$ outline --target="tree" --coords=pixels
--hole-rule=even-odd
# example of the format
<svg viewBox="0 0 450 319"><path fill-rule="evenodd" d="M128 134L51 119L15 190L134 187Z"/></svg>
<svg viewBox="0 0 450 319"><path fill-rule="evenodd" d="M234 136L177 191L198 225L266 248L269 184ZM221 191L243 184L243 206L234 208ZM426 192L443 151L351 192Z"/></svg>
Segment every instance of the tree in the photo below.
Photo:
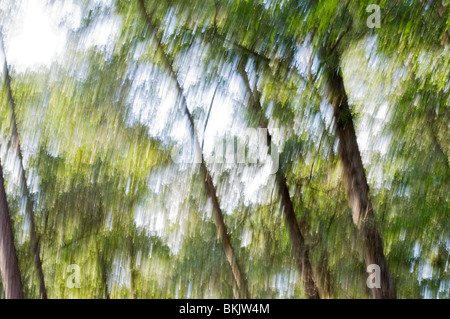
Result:
<svg viewBox="0 0 450 319"><path fill-rule="evenodd" d="M189 110L179 81L173 66L173 62L170 60L165 51L161 41L156 33L156 29L147 13L144 0L139 0L139 4L147 22L151 34L154 34L157 44L157 48L161 53L165 66L168 71L170 76L175 83L178 92L178 96L182 104L190 126L191 135L193 140L193 144L195 155L196 157L200 153L201 160L200 167L200 174L205 184L205 187L209 196L212 200L213 206L213 214L218 233L222 240L225 254L233 274L238 291L236 296L242 298L248 298L249 296L246 280L239 265L238 261L224 222L223 215L216 193L216 191L210 174L206 166L197 136L195 132L195 126L193 118Z"/></svg>
<svg viewBox="0 0 450 319"><path fill-rule="evenodd" d="M24 165L23 164L23 158L20 146L20 140L16 122L15 109L15 104L11 88L11 83L6 56L6 52L4 47L3 36L0 31L0 49L2 50L4 57L4 65L3 70L9 105L10 105L12 114L11 116L12 138L13 150L17 155L19 163L19 177L22 190L26 199L26 211L28 215L30 223L30 235L31 251L34 256L34 262L36 270L38 274L40 294L42 299L47 299L47 295L44 277L40 255L40 249L36 231L33 203L31 195L28 188Z"/></svg>
<svg viewBox="0 0 450 319"><path fill-rule="evenodd" d="M309 256L309 248L300 229L290 196L288 187L286 183L286 179L283 172L278 170L276 174L277 187L279 192L279 197L282 204L286 221L289 231L292 245L297 261L299 273L302 279L306 295L311 299L319 299L320 297L319 289L317 286L315 277ZM262 108L260 102L260 94L257 90L257 87L252 90L245 68L245 60L240 60L237 70L243 79L247 90L250 96L250 109L256 113L262 112ZM262 118L259 124L261 128L268 129L267 119ZM268 130L267 132L268 147L270 145L272 138L270 132ZM323 290L322 295L328 296L330 295L330 291Z"/></svg>
<svg viewBox="0 0 450 319"><path fill-rule="evenodd" d="M0 96L0 131L4 204L10 231L7 254L14 248L17 266L8 273L22 282L23 297L42 298L43 278L50 298L246 298L448 298L450 290L448 233L449 143L448 125L450 94L449 1L390 1L178 0L54 1L42 6L34 3L25 10L20 2L1 1L0 18L8 52L7 77ZM31 12L38 21L43 15L55 34L42 30L33 34L36 41L45 34L45 55L51 51L52 37L65 44L57 58L24 69L28 52L41 53L39 44L25 51L21 48L35 41L22 41L14 21ZM240 155L253 153L255 146L266 155L278 156L279 169L273 175L268 162L240 161ZM191 144L197 164L173 161L173 149ZM370 270L380 266L381 288L372 288ZM256 127L267 129L266 142L250 137ZM71 269L80 269L82 277L73 289ZM13 53L19 42L22 54ZM0 296L11 292L0 287Z"/></svg>
<svg viewBox="0 0 450 319"><path fill-rule="evenodd" d="M0 270L6 299L23 299L23 292L18 260L14 243L14 239L7 201L3 178L3 171L0 163Z"/></svg>

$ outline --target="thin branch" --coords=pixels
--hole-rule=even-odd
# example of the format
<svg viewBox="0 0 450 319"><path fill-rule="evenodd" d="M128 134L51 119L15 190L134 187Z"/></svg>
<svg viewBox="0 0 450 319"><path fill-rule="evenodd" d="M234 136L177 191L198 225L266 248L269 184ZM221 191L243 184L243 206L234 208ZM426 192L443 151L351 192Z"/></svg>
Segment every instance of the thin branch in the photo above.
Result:
<svg viewBox="0 0 450 319"><path fill-rule="evenodd" d="M219 85L217 85L214 92L210 105L209 110L207 114L207 116L204 127L202 138L201 150L203 151L204 147L204 140L205 134L209 119L210 115L213 105L215 98Z"/></svg>

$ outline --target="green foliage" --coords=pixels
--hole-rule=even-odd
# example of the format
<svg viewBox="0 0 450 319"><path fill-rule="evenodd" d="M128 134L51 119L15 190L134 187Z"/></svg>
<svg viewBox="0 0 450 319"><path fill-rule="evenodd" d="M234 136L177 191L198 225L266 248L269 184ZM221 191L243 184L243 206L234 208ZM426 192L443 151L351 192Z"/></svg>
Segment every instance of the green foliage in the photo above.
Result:
<svg viewBox="0 0 450 319"><path fill-rule="evenodd" d="M399 298L450 298L449 260L450 242L449 202L449 155L450 1L350 1L328 0L287 1L233 0L185 0L145 1L145 14L137 1L116 0L109 7L97 1L76 1L81 11L80 26L69 33L70 40L61 62L22 73L10 66L16 119L30 187L48 294L50 298L233 298L233 277L211 215L211 205L196 165L174 165L169 155L186 124L174 81L169 76L171 69L177 76L201 138L213 139L202 133L207 120L209 127L222 127L228 114L233 122L220 132L234 135L267 121L269 129L281 129L271 137L279 149L279 175L286 178L293 206L319 280L329 272L333 298L366 298L368 293L361 244L351 216L341 175L342 165L338 156L330 105L326 102L327 84L334 72L341 73L351 109L340 120L354 122L374 208L388 263ZM274 176L250 165L208 164L235 253L248 283L251 298L305 298ZM38 281L33 264L24 206L26 199L17 186L12 139L12 111L9 104L5 81L0 94L1 159L6 165L5 178L26 297L39 297ZM108 17L117 17L118 33L110 38L111 47L86 46L88 35ZM67 266L77 263L82 271L81 289L67 288ZM366 24L368 4L381 6L381 29L369 29ZM246 65L251 93L236 68L242 60ZM211 93L217 86L218 96L208 120ZM257 96L263 110L251 108ZM2 11L0 23L7 23ZM175 63L167 66L167 57Z"/></svg>

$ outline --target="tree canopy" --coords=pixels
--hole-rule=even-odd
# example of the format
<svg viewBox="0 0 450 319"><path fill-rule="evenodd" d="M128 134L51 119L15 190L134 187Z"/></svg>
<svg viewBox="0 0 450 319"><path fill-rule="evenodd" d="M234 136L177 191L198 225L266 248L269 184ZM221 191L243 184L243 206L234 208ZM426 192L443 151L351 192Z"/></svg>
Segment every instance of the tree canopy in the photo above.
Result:
<svg viewBox="0 0 450 319"><path fill-rule="evenodd" d="M450 1L394 0L351 1L343 0L54 0L41 2L2 0L0 4L0 59L2 80L0 90L0 171L6 198L0 203L5 225L12 224L13 245L1 240L0 249L16 254L21 288L25 298L271 298L450 298L449 120L450 116ZM0 255L0 297L11 297L9 267ZM368 287L369 266L375 264L381 268L381 288Z"/></svg>

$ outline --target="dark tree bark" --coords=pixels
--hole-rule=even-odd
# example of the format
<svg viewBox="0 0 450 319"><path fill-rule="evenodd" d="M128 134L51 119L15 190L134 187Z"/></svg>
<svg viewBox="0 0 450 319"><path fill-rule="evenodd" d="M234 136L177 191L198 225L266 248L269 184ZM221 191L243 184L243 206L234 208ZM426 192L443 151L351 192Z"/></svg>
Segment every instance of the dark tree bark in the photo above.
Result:
<svg viewBox="0 0 450 319"><path fill-rule="evenodd" d="M239 292L235 293L235 297L242 298L249 298L249 293L247 283L239 264L229 235L224 221L222 211L220 207L215 188L211 177L203 160L200 167L202 179L206 180L208 196L212 199L213 209L213 218L214 218L217 230L224 246L225 255L230 266Z"/></svg>
<svg viewBox="0 0 450 319"><path fill-rule="evenodd" d="M96 244L97 256L97 263L98 271L100 274L103 287L103 297L106 299L111 299L110 296L108 284L108 268L107 261L105 255L105 248L101 249L100 250L99 240L97 237L95 244ZM103 209L102 200L100 200L99 209L99 215L101 216L103 213ZM104 234L101 236L102 240L105 236Z"/></svg>
<svg viewBox="0 0 450 319"><path fill-rule="evenodd" d="M4 81L7 89L8 101L11 107L12 113L11 119L12 133L12 141L13 149L17 154L20 166L19 175L21 188L26 200L26 210L30 223L30 234L31 252L34 256L34 263L39 280L39 288L41 299L47 299L47 295L40 255L40 251L39 242L36 234L36 230L33 206L33 202L28 187L23 162L23 158L20 146L20 141L15 113L15 101L12 94L11 83L6 57L6 52L4 48L2 35L0 33L0 48L3 52L5 57L4 60L3 72L4 76Z"/></svg>
<svg viewBox="0 0 450 319"><path fill-rule="evenodd" d="M311 299L320 299L319 289L315 281L315 277L309 256L309 248L303 236L297 219L283 172L277 170L276 178L279 195L284 212L284 214L289 231L291 244L293 248L299 273L301 277L305 294ZM250 96L250 107L254 115L261 114L262 110L260 102L260 92L255 88L251 88L249 79L245 69L245 61L243 58L238 66L238 72L241 76L245 84L246 89ZM260 119L259 124L261 128L268 128L267 117L260 115ZM267 129L267 137L269 146L271 142L271 135ZM323 295L330 295L329 291L323 291Z"/></svg>
<svg viewBox="0 0 450 319"><path fill-rule="evenodd" d="M20 273L16 251L14 243L14 239L11 221L7 202L4 184L2 167L0 162L0 270L6 299L23 299L23 293Z"/></svg>
<svg viewBox="0 0 450 319"><path fill-rule="evenodd" d="M167 53L161 40L157 34L157 29L153 23L151 17L147 12L145 5L144 0L138 0L142 12L147 23L148 28L151 34L154 34L154 39L157 45L157 49L161 55L164 65L169 72L170 76L175 83L179 98L181 101L187 118L189 122L192 139L196 155L200 155L200 172L207 194L211 198L213 206L213 218L219 235L223 244L226 257L232 271L234 279L235 293L235 298L249 298L250 296L246 280L240 267L225 224L222 211L217 197L215 188L210 174L203 157L201 147L195 132L195 127L193 118L188 108L186 100L176 72L173 67L173 62Z"/></svg>
<svg viewBox="0 0 450 319"><path fill-rule="evenodd" d="M320 297L318 287L316 286L315 279L309 256L309 248L306 244L303 236L301 232L289 194L289 193L284 176L283 177L277 176L278 186L282 204L284 208L284 213L289 230L291 243L292 244L297 261L298 268L303 284L306 295L311 299L319 299Z"/></svg>
<svg viewBox="0 0 450 319"><path fill-rule="evenodd" d="M396 298L395 288L389 272L388 266L383 251L383 243L375 224L375 217L369 193L369 188L360 153L357 142L352 116L350 111L342 77L337 70L329 73L328 86L328 98L334 109L334 116L336 127L336 134L339 139L338 151L342 160L343 170L343 178L352 215L353 220L359 231L363 245L365 262L366 266L373 264L379 265L381 272L381 288L371 288L371 295L373 299Z"/></svg>
<svg viewBox="0 0 450 319"><path fill-rule="evenodd" d="M110 297L108 285L107 269L105 257L105 252L100 250L98 244L99 243L96 243L97 247L97 262L103 286L103 297L106 299L111 299Z"/></svg>

